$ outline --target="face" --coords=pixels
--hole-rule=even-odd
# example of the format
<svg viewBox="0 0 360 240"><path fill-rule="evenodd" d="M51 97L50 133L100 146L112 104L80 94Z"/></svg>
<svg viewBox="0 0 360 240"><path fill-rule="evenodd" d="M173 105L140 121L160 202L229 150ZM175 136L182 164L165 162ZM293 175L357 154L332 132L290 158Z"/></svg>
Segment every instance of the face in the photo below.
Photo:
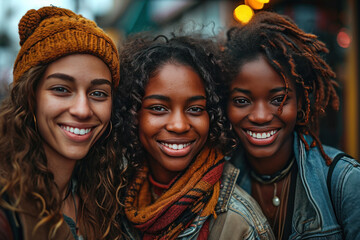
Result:
<svg viewBox="0 0 360 240"><path fill-rule="evenodd" d="M86 155L91 147L99 138L105 130L110 120L112 103L111 91L112 91L111 85L112 79L110 71L106 64L100 59L94 56L85 54L77 54L64 57L50 64L44 74L38 85L36 92L36 115L38 130L42 138L45 151L48 161L54 159L80 160Z"/></svg>
<svg viewBox="0 0 360 240"><path fill-rule="evenodd" d="M290 157L292 151L293 133L296 121L297 111L297 99L294 84L290 81L288 92L288 96L284 104L281 115L278 111L280 105L286 93L284 81L276 71L272 68L264 57L261 54L258 58L247 63L242 66L237 76L230 85L230 94L227 111L228 117L246 152L248 159L276 159L280 156L285 156Z"/></svg>
<svg viewBox="0 0 360 240"><path fill-rule="evenodd" d="M204 85L202 80L199 76L191 67L172 64L166 64L160 68L156 75L150 78L146 87L139 116L139 136L142 144L147 152L153 177L158 181L162 183L168 183L181 171L187 167L203 147L208 137L209 125L209 118L206 108L206 95Z"/></svg>

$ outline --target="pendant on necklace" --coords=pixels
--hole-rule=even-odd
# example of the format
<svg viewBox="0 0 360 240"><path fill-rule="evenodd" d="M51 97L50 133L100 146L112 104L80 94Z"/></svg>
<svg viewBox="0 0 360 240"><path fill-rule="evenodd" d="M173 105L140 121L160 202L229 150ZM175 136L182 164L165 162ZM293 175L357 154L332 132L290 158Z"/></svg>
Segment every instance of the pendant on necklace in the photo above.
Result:
<svg viewBox="0 0 360 240"><path fill-rule="evenodd" d="M274 196L272 200L273 205L277 207L280 205L280 199L276 196Z"/></svg>
<svg viewBox="0 0 360 240"><path fill-rule="evenodd" d="M274 183L274 195L272 201L273 205L277 207L280 205L280 200L278 196L276 196L277 192L277 185L275 181Z"/></svg>

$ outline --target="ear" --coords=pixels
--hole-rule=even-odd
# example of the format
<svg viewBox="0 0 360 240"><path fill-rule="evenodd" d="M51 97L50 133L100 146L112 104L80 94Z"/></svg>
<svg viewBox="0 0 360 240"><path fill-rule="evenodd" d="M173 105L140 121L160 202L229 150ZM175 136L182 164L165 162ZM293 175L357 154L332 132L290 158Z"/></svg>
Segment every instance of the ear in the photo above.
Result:
<svg viewBox="0 0 360 240"><path fill-rule="evenodd" d="M303 108L303 98L302 96L298 96L297 101L297 117L296 124L300 124L304 123L305 117L305 112Z"/></svg>

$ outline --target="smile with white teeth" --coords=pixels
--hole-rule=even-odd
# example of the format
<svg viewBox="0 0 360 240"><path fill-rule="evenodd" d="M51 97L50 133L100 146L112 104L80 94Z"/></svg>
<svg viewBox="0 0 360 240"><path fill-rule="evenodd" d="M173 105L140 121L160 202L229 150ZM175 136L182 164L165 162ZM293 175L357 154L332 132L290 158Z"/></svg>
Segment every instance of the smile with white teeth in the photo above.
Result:
<svg viewBox="0 0 360 240"><path fill-rule="evenodd" d="M273 130L266 132L253 132L249 130L247 130L246 133L252 137L258 139L265 139L270 137L274 135L277 131L278 130Z"/></svg>
<svg viewBox="0 0 360 240"><path fill-rule="evenodd" d="M66 131L70 132L77 135L84 135L90 132L91 130L91 128L76 128L62 125L61 128L65 130Z"/></svg>
<svg viewBox="0 0 360 240"><path fill-rule="evenodd" d="M178 144L170 144L163 142L161 142L161 144L171 149L176 150L180 150L190 145L192 143Z"/></svg>

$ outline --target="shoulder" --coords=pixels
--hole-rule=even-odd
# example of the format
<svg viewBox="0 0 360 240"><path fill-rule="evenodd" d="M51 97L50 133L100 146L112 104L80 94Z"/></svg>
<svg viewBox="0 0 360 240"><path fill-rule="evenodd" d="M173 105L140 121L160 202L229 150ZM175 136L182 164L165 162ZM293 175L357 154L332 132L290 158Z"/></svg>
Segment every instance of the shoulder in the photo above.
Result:
<svg viewBox="0 0 360 240"><path fill-rule="evenodd" d="M239 170L235 168L232 164L227 162L224 168L223 180L222 182L223 186L220 193L219 204L217 207L217 218L213 220L210 226L210 239L273 239L271 228L256 201L252 197L236 184L236 179L239 173Z"/></svg>
<svg viewBox="0 0 360 240"><path fill-rule="evenodd" d="M235 168L230 162L226 162L224 169L222 180L222 187L220 192L220 196L217 208L218 212L222 212L231 211L246 219L246 221L252 224L257 223L266 222L266 219L261 210L258 204L246 191L236 184L236 181L239 174L239 169ZM220 205L223 208L219 208Z"/></svg>
<svg viewBox="0 0 360 240"><path fill-rule="evenodd" d="M298 156L297 158L303 160L304 164L308 164L310 163L315 164L319 167L321 166L322 168L327 170L330 166L327 166L318 146L312 147L309 149L307 151L304 144L295 132L294 149ZM340 157L339 160L342 160L337 163L341 163L338 165L346 165L348 164L354 167L360 167L359 163L353 158L342 151L336 148L329 146L323 144L322 147L325 153L329 157L334 160L335 158ZM313 142L313 138L309 135L305 135L304 137L306 141L309 145Z"/></svg>
<svg viewBox="0 0 360 240"><path fill-rule="evenodd" d="M334 184L342 189L349 189L349 191L354 191L354 186L360 185L360 163L356 160L350 156L342 152L335 154L335 156L331 156L333 161L329 168L329 172L328 177L331 176L331 180L332 184L330 185L334 185ZM328 147L327 149L332 149Z"/></svg>
<svg viewBox="0 0 360 240"><path fill-rule="evenodd" d="M9 210L5 205L11 206L11 201L9 196L5 191L1 197L3 206L0 206L0 239L22 239L22 232L21 223L19 219L18 213L15 211Z"/></svg>
<svg viewBox="0 0 360 240"><path fill-rule="evenodd" d="M357 222L360 216L360 209L356 206L360 198L360 193L357 189L360 184L360 164L350 156L342 153L335 156L329 170L327 178L328 189L329 189L337 220L342 227L343 232L346 239L358 239L360 236L359 232L360 228L359 224L351 224Z"/></svg>
<svg viewBox="0 0 360 240"><path fill-rule="evenodd" d="M248 225L252 236L260 235L259 236L265 235L269 235L270 230L271 228L266 218L262 212L260 207L253 197L250 196L247 192L237 185L236 185L230 199L229 206L228 214L232 219L236 219L241 222Z"/></svg>
<svg viewBox="0 0 360 240"><path fill-rule="evenodd" d="M329 156L332 160L332 161L331 165L326 167L327 168L334 168L334 171L342 171L344 175L345 173L344 171L349 172L347 173L353 172L356 174L360 174L360 163L355 159L349 155L342 151L336 148L330 146L324 145L323 146L323 147L325 154ZM320 161L324 166L324 160L318 155L322 156L321 155L317 147L315 150L309 150L313 152L310 154L312 161Z"/></svg>
<svg viewBox="0 0 360 240"><path fill-rule="evenodd" d="M0 239L13 239L13 235L11 226L8 220L7 216L2 208L0 208Z"/></svg>

